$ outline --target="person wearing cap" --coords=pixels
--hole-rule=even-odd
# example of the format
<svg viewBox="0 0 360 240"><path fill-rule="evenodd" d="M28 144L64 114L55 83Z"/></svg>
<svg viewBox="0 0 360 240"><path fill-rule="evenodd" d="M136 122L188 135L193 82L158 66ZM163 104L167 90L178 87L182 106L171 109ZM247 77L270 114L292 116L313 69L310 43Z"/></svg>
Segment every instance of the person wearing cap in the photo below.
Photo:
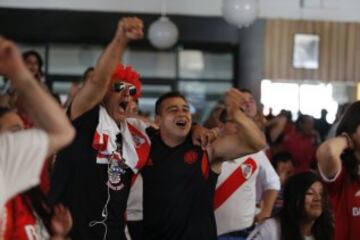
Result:
<svg viewBox="0 0 360 240"><path fill-rule="evenodd" d="M129 41L138 39L143 36L143 22L137 18L123 18L118 24L114 38L108 45L96 65L93 77L87 81L74 98L68 109L68 114L78 132L72 145L59 153L54 165L49 196L50 202L55 204L61 203L70 209L73 217L73 228L70 234L71 239L115 239L120 240L125 238L124 229L125 221L124 216L132 178L135 173L144 165L150 148L150 143L145 132L146 125L139 120L126 118L126 113L130 100L135 100L141 95L141 84L139 80L139 74L131 68L117 63Z"/></svg>

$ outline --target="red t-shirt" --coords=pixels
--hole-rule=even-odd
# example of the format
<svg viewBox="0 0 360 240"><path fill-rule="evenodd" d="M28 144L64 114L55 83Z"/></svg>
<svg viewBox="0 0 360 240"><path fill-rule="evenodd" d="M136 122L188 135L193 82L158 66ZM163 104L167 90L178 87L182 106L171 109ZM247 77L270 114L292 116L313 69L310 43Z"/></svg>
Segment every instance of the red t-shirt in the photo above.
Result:
<svg viewBox="0 0 360 240"><path fill-rule="evenodd" d="M17 196L8 201L5 207L0 220L0 239L5 240L37 240L50 239L49 233L43 223L40 219L35 213L30 206L30 200L27 196L21 195L17 195Z"/></svg>
<svg viewBox="0 0 360 240"><path fill-rule="evenodd" d="M282 144L282 148L287 151L293 156L295 164L295 168L297 172L308 171L315 162L315 155L317 146L316 145L316 137L312 136L307 136L297 131L293 131L285 136Z"/></svg>
<svg viewBox="0 0 360 240"><path fill-rule="evenodd" d="M329 193L331 202L335 217L335 236L334 240L360 240L360 177L358 181L350 181L350 179L345 168L343 168L340 174L335 181L331 182L325 182L325 186L326 186Z"/></svg>

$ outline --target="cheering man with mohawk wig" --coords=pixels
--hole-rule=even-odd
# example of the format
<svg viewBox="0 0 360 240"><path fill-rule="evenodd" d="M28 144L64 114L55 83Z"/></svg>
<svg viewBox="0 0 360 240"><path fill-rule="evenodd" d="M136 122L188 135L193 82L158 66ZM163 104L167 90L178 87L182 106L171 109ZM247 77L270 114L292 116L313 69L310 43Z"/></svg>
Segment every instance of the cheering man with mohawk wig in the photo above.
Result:
<svg viewBox="0 0 360 240"><path fill-rule="evenodd" d="M124 215L132 176L145 164L150 148L150 142L145 132L146 125L138 120L125 118L125 114L132 97L135 101L141 94L141 85L138 74L130 67L125 67L117 62L129 41L138 39L143 37L143 22L137 18L124 18L119 22L115 36L107 47L96 65L94 77L87 81L75 97L68 110L69 115L78 132L73 144L59 154L55 164L51 182L50 199L53 203L62 203L69 208L72 214L74 223L70 238L79 240L104 239L125 239L124 228Z"/></svg>

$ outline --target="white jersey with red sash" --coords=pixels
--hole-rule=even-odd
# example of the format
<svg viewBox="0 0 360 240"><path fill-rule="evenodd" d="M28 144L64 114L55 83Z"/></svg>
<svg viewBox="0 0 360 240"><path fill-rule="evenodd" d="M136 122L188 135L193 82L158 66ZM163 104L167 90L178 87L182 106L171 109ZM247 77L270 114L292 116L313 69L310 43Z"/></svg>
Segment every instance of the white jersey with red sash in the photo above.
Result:
<svg viewBox="0 0 360 240"><path fill-rule="evenodd" d="M260 152L259 153L253 154L231 161L224 162L222 166L222 171L217 182L214 201L214 208L217 225L217 234L220 235L231 232L238 231L248 228L253 224L256 208L256 181L259 170L259 158L264 153Z"/></svg>

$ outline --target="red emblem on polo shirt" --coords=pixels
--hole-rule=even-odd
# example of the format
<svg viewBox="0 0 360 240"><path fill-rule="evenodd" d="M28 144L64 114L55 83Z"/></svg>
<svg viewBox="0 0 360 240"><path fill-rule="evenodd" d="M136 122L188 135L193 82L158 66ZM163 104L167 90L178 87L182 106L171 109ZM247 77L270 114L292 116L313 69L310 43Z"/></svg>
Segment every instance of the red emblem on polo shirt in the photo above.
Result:
<svg viewBox="0 0 360 240"><path fill-rule="evenodd" d="M198 156L197 152L193 151L194 150L191 150L187 151L184 155L184 160L187 164L191 164L195 163L198 157Z"/></svg>

